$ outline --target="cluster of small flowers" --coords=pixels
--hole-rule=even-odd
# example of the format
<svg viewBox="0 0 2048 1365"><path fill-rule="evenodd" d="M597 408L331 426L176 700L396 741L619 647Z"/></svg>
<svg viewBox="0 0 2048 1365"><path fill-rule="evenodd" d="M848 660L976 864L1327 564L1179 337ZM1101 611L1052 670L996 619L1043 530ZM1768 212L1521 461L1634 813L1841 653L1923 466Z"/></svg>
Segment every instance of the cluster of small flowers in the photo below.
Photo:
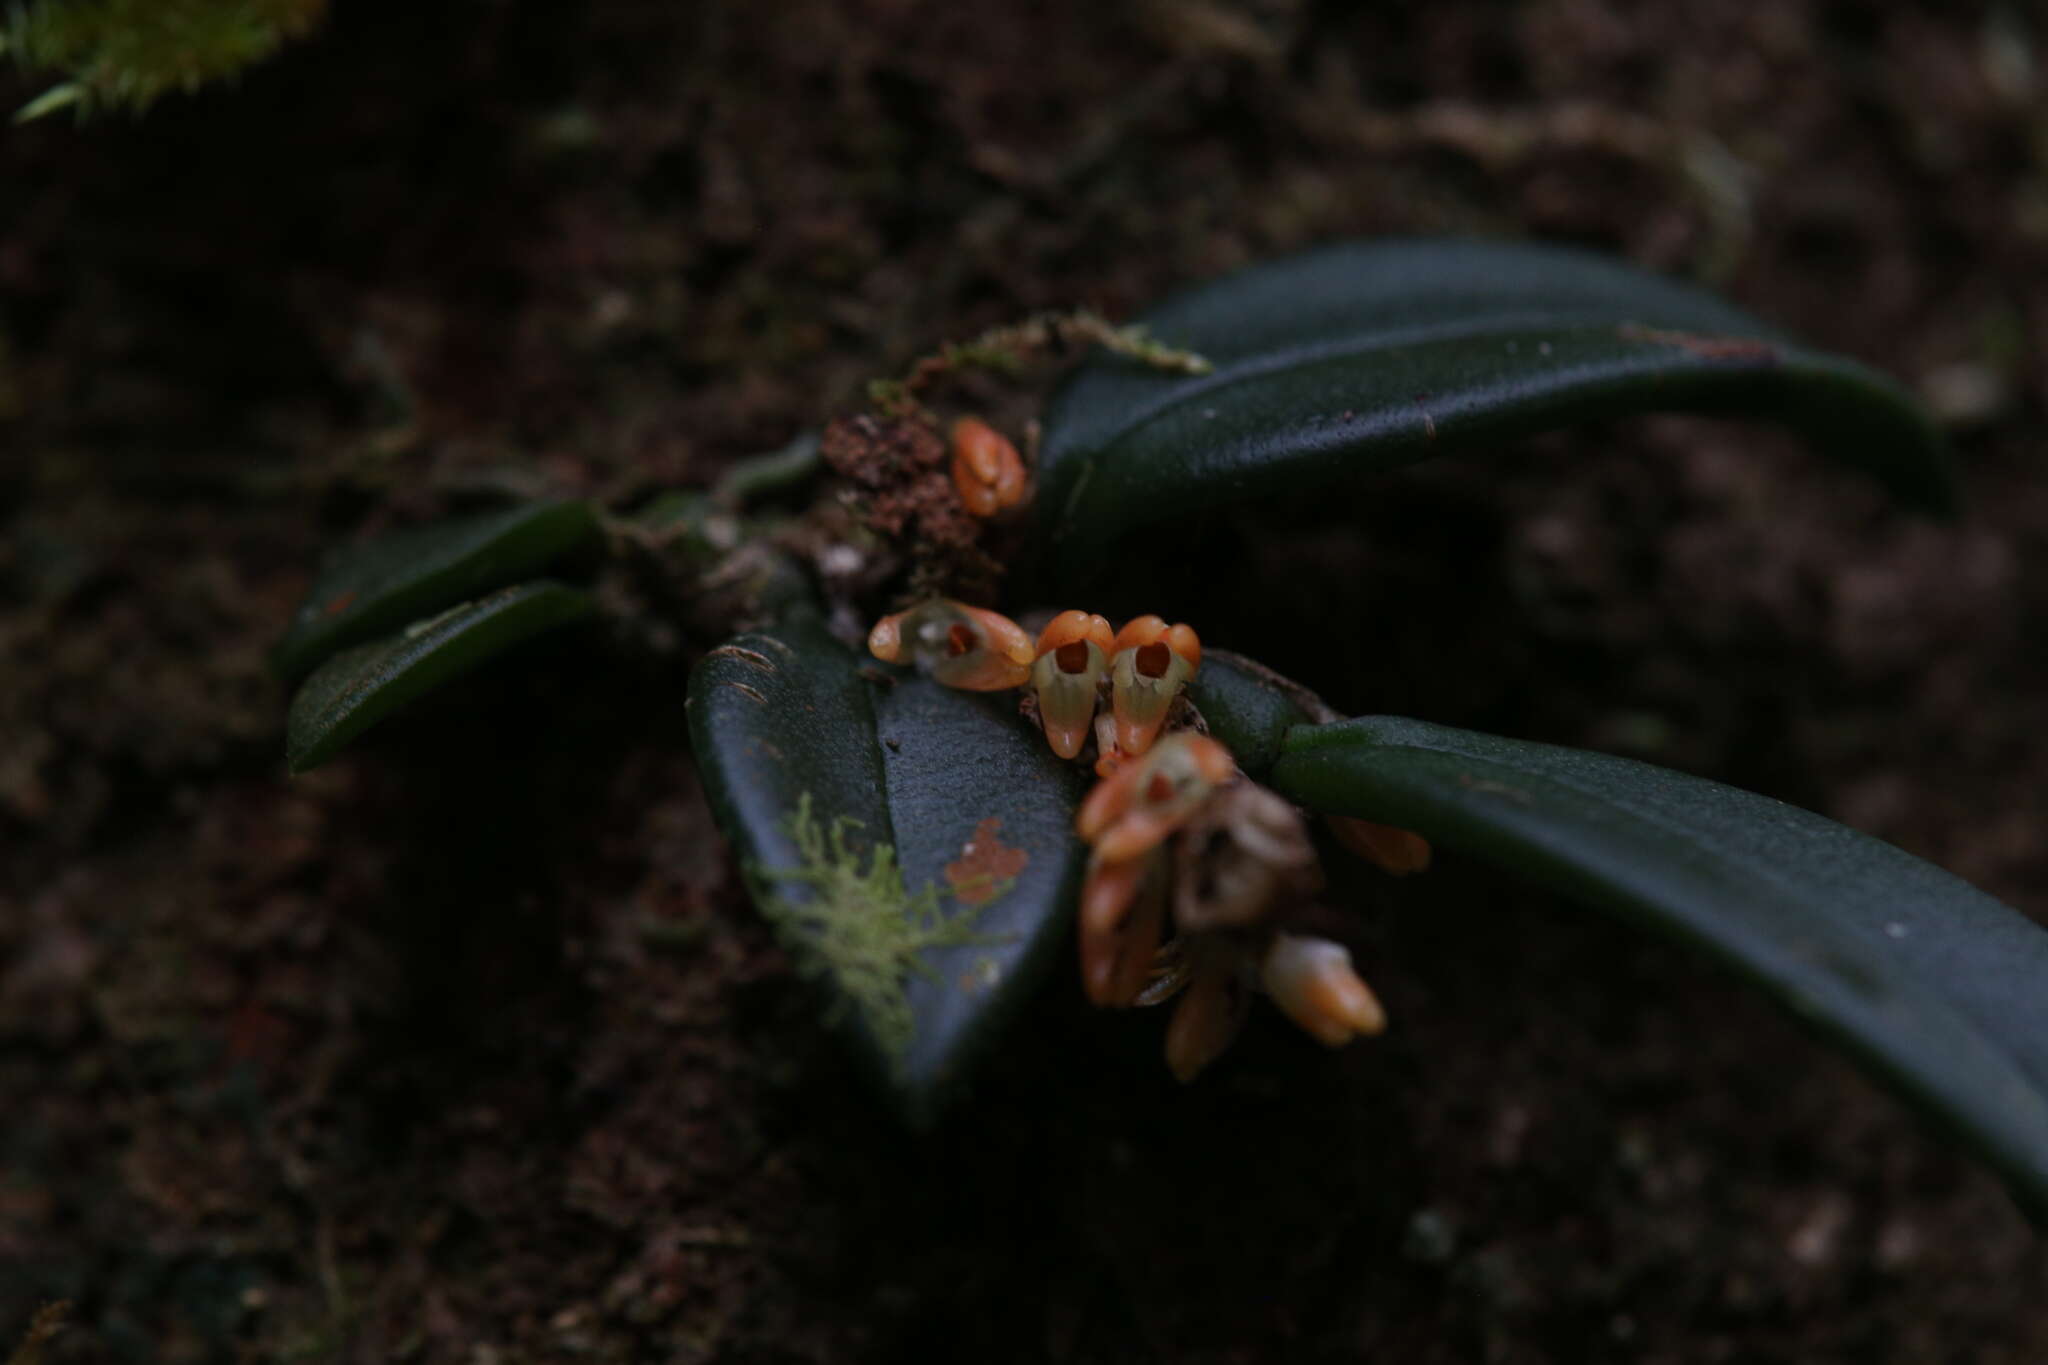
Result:
<svg viewBox="0 0 2048 1365"><path fill-rule="evenodd" d="M935 598L905 612L883 618L869 634L869 651L884 661L914 663L942 684L975 692L1030 687L1038 721L1054 751L1065 760L1079 757L1091 736L1097 740L1097 775L1106 777L1125 761L1143 754L1160 734L1176 697L1200 665L1201 647L1193 629L1152 616L1136 618L1114 634L1105 618L1073 609L1053 618L1034 642L1029 634L1001 613Z"/></svg>
<svg viewBox="0 0 2048 1365"><path fill-rule="evenodd" d="M1184 992L1166 1032L1166 1059L1177 1078L1189 1080L1225 1049L1243 1025L1255 985L1307 1032L1332 1047L1384 1029L1384 1013L1339 942L1286 931L1281 921L1322 888L1321 868L1298 809L1244 775L1224 745L1194 730L1191 709L1174 704L1202 663L1199 639L1191 628L1146 615L1113 632L1105 618L1073 609L1056 616L1035 639L1005 615L935 598L877 623L868 639L871 654L887 662L913 663L943 685L977 691L1028 688L1039 726L1061 759L1082 758L1092 737L1098 783L1079 810L1075 827L1092 850L1080 907L1079 950L1083 987L1092 1002L1105 1008L1157 1004ZM1414 834L1358 821L1333 822L1344 842L1392 873L1426 867L1429 846Z"/></svg>

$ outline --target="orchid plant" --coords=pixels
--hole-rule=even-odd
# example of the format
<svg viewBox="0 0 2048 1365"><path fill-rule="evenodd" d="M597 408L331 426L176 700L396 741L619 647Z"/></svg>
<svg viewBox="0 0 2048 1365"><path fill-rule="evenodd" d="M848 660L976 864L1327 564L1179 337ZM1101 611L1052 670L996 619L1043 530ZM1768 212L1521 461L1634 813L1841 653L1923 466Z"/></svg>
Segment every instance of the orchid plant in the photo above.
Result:
<svg viewBox="0 0 2048 1365"><path fill-rule="evenodd" d="M411 699L530 637L601 616L600 596L564 580L659 559L691 577L687 633L739 632L699 655L688 686L692 738L708 795L752 891L883 1090L913 1123L929 1123L966 1091L986 1042L1071 951L1087 999L1112 1009L1177 998L1164 1051L1183 1080L1215 1061L1261 990L1313 1039L1339 1046L1387 1024L1324 892L1323 849L1348 848L1392 876L1422 872L1438 854L1495 863L1566 898L1692 945L1747 977L1926 1108L1999 1170L2024 1204L2048 1210L2048 935L2023 916L1901 850L1770 798L1622 758L1470 732L1418 718L1338 716L1308 688L1201 639L1202 624L1144 615L1119 627L1083 606L1142 528L1400 467L1581 420L1655 410L1712 412L1783 424L1927 513L1953 512L1954 484L1938 432L1898 384L1854 362L1805 347L1701 291L1576 251L1502 243L1403 241L1343 244L1242 272L1185 294L1128 328L1083 313L1036 319L935 353L791 450L736 468L723 486L621 514L576 503L517 507L354 549L321 576L275 659L297 681L287 747L295 771L324 762ZM1076 343L1095 348L1019 446L976 412L940 413L950 380ZM773 524L746 518L750 497L814 488L803 512Z"/></svg>

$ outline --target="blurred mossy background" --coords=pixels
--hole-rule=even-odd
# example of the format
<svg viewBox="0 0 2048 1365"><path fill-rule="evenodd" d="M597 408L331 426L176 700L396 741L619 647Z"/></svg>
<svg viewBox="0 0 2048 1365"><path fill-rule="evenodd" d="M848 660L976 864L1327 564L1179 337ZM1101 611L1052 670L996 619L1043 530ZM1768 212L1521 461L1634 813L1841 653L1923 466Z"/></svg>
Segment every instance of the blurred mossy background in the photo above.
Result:
<svg viewBox="0 0 2048 1365"><path fill-rule="evenodd" d="M0 50L32 74L60 79L23 109L26 118L74 105L82 111L124 109L139 112L168 92L194 92L205 84L230 78L271 54L283 41L308 31L323 13L327 0L18 0L0 13Z"/></svg>

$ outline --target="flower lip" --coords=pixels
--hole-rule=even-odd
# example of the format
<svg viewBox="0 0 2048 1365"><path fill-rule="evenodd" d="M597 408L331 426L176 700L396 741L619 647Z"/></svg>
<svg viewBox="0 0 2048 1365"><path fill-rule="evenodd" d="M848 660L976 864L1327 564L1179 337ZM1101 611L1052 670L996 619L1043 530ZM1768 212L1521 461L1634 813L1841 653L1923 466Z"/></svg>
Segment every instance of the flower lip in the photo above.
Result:
<svg viewBox="0 0 2048 1365"><path fill-rule="evenodd" d="M1184 624L1169 626L1161 616L1147 615L1128 622L1116 636L1110 674L1112 712L1115 720L1117 749L1128 755L1143 755L1158 738L1175 697L1200 666L1200 642L1194 631Z"/></svg>
<svg viewBox="0 0 2048 1365"><path fill-rule="evenodd" d="M1038 636L1032 679L1041 724L1053 751L1065 760L1079 757L1096 719L1099 683L1108 666L1107 650L1114 640L1106 619L1078 610L1069 610L1054 618Z"/></svg>

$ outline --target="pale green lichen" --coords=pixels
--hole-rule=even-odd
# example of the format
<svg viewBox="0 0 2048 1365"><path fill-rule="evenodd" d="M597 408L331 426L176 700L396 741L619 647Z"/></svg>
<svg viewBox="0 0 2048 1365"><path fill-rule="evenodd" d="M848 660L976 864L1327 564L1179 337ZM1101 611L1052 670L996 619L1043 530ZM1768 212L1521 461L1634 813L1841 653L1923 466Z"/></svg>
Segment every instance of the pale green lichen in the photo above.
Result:
<svg viewBox="0 0 2048 1365"><path fill-rule="evenodd" d="M927 949L981 945L997 941L973 928L980 910L964 905L952 915L941 910L939 887L929 883L914 896L908 892L893 846L879 842L868 851L865 863L850 838L864 823L841 815L824 828L813 815L811 795L804 793L788 826L802 861L799 867L757 869L764 880L808 888L810 895L799 898L771 895L761 897L764 911L794 949L801 973L830 982L840 996L839 1008L856 1010L887 1054L900 1064L914 1034L914 1020L906 991L913 978L938 979L922 955ZM1007 891L1012 882L1003 880L983 904Z"/></svg>

